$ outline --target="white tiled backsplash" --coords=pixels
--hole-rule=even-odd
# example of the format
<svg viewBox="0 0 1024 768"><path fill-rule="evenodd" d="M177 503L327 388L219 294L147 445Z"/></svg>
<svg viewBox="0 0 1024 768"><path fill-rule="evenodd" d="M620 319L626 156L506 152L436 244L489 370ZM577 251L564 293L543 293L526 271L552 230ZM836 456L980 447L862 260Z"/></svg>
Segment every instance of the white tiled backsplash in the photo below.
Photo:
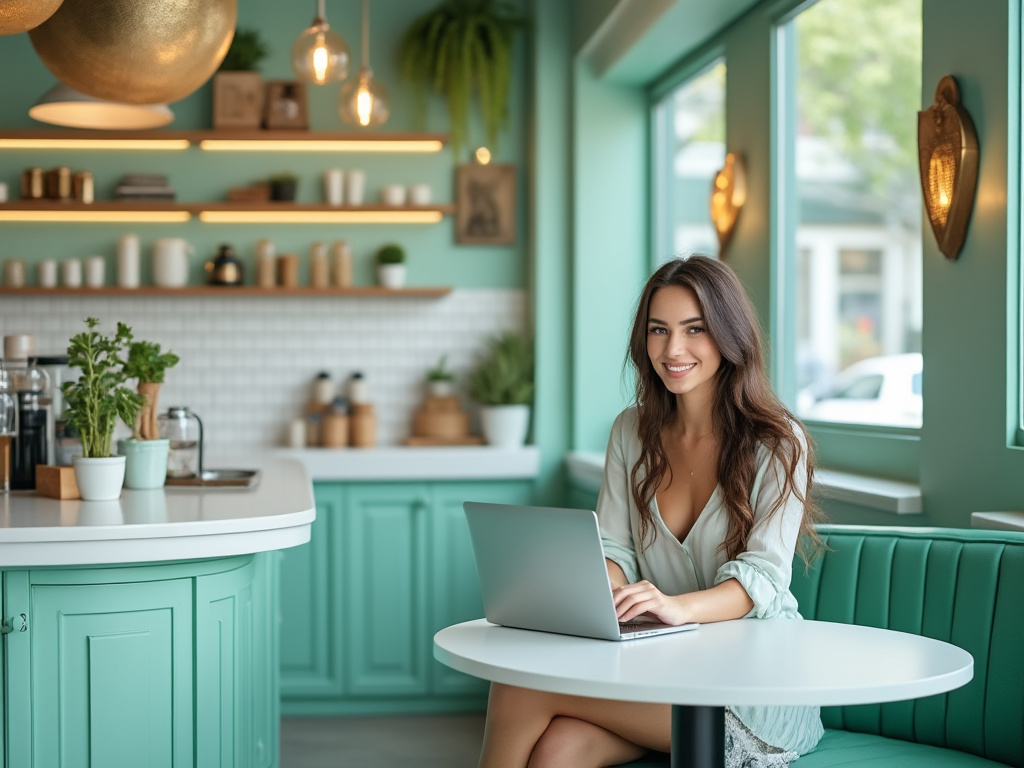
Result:
<svg viewBox="0 0 1024 768"><path fill-rule="evenodd" d="M288 421L303 414L316 373L326 370L341 383L357 370L365 376L378 419L377 445L400 445L410 433L412 414L422 401L425 372L447 353L447 366L455 372L465 401L465 379L488 337L502 330L525 328L526 302L524 290L457 290L440 298L300 297L226 297L220 300L203 297L116 297L56 296L52 298L5 296L0 299L0 334L34 333L38 354L64 354L70 336L85 329L85 317L96 316L107 333L120 321L132 327L135 338L155 342L180 356L180 364L168 371L158 402L162 413L171 405L187 405L203 419L206 447L213 455L284 444Z"/></svg>

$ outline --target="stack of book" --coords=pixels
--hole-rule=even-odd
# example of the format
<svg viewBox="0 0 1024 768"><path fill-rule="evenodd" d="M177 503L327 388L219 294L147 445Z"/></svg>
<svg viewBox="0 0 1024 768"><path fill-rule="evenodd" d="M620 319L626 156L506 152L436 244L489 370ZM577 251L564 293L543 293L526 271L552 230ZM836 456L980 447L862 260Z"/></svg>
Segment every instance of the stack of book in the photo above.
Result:
<svg viewBox="0 0 1024 768"><path fill-rule="evenodd" d="M175 200L176 194L174 188L168 185L168 177L163 174L127 174L122 176L115 190L115 199L120 200L128 200L171 201Z"/></svg>

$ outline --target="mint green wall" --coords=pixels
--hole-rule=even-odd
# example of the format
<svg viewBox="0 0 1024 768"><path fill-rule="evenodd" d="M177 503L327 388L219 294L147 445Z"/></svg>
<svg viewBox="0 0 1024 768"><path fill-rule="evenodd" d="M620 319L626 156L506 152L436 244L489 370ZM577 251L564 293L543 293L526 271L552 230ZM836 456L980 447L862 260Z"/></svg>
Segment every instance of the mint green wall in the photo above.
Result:
<svg viewBox="0 0 1024 768"><path fill-rule="evenodd" d="M510 246L471 247L454 245L451 216L438 225L272 225L148 224L142 225L0 224L0 260L15 256L33 262L44 257L65 258L114 254L118 235L131 230L140 235L145 256L153 239L168 236L186 237L196 248L193 281L202 281L201 263L215 254L218 243L231 242L242 257L250 260L260 237L274 238L280 252L297 252L307 259L312 241L348 239L355 249L357 283L372 282L371 253L384 242L397 241L408 248L410 284L467 287L527 287L527 236L525 138L527 56L525 39L517 52L508 128L500 138L495 160L518 164L519 208L517 244ZM367 199L375 201L381 184L428 182L433 188L435 201L453 201L454 164L468 161L470 149L484 142L479 130L461 158L454 158L449 147L437 155L337 154L213 154L193 150L169 153L52 152L0 151L0 180L8 183L13 198L18 196L21 170L34 164L47 169L61 165L95 172L98 197L111 197L119 175L130 171L167 172L180 200L223 200L228 187L257 181L272 173L290 169L300 173L299 202L321 201L321 172L327 167L360 168L367 172ZM397 65L397 42L414 18L435 6L435 0L375 0L370 5L370 64L391 95L392 115L383 130L406 131L416 128L411 96L400 81ZM28 108L57 81L36 56L27 34L0 37L0 130L49 128L27 117ZM289 53L295 36L312 21L316 3L285 3L272 0L239 0L238 24L259 29L270 45L272 55L260 66L264 79L293 79ZM211 88L208 83L187 98L171 105L177 118L167 129L201 129L211 127ZM308 87L310 128L320 131L351 130L336 115L337 86ZM348 42L356 67L360 56L360 3L327 0L327 20ZM441 101L434 99L425 129L447 132L447 118ZM143 279L148 279L148 259L144 258ZM29 268L30 281L35 281L35 269Z"/></svg>

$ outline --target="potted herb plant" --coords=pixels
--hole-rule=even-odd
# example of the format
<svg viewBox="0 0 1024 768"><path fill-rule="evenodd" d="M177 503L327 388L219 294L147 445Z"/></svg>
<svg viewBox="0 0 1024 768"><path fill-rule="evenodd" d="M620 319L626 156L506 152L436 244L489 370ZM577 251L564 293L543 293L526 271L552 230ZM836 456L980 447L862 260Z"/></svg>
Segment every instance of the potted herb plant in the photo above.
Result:
<svg viewBox="0 0 1024 768"><path fill-rule="evenodd" d="M226 55L213 79L213 94L214 98L213 123L215 128L260 128L263 116L264 84L256 66L269 54L269 48L255 29L237 28Z"/></svg>
<svg viewBox="0 0 1024 768"><path fill-rule="evenodd" d="M132 489L151 489L163 487L166 478L169 449L169 440L160 436L157 422L159 390L164 380L166 371L178 363L180 358L172 352L162 352L159 344L146 341L136 341L131 344L123 371L128 378L137 380L137 392L145 399L137 419L134 423L132 437L118 441L118 453L126 457L125 486Z"/></svg>
<svg viewBox="0 0 1024 768"><path fill-rule="evenodd" d="M485 130L487 143L493 149L497 144L498 133L507 120L515 34L527 25L526 19L519 15L514 4L503 0L445 0L432 10L415 20L400 41L399 56L403 79L412 87L419 120L424 121L428 92L436 92L445 99L450 119L450 139L454 156L458 160L460 147L468 140L471 102L475 99Z"/></svg>
<svg viewBox="0 0 1024 768"><path fill-rule="evenodd" d="M270 199L276 201L293 202L296 198L297 186L299 178L296 174L289 172L282 172L269 177L268 182L270 190Z"/></svg>
<svg viewBox="0 0 1024 768"><path fill-rule="evenodd" d="M116 499L120 496L125 474L125 456L111 456L111 440L118 420L133 424L144 403L144 397L126 386L123 357L132 341L132 330L119 321L115 335L105 335L97 330L99 320L91 317L86 320L87 330L71 337L67 350L70 367L81 370L78 379L65 382L61 387L65 402L65 418L67 423L79 433L83 455L72 458L76 480L83 499L100 501Z"/></svg>
<svg viewBox="0 0 1024 768"><path fill-rule="evenodd" d="M480 404L481 429L488 444L508 448L521 447L525 442L529 424L530 408L534 392L534 355L532 342L522 333L507 331L489 338L485 352L470 375L469 384L470 395Z"/></svg>
<svg viewBox="0 0 1024 768"><path fill-rule="evenodd" d="M376 256L378 282L381 286L392 289L398 289L404 287L406 274L405 255L404 249L396 244L386 244L379 249Z"/></svg>
<svg viewBox="0 0 1024 768"><path fill-rule="evenodd" d="M442 355L437 364L428 370L426 376L428 395L436 397L446 397L451 396L454 392L454 387L455 377L454 373L446 368L447 355Z"/></svg>

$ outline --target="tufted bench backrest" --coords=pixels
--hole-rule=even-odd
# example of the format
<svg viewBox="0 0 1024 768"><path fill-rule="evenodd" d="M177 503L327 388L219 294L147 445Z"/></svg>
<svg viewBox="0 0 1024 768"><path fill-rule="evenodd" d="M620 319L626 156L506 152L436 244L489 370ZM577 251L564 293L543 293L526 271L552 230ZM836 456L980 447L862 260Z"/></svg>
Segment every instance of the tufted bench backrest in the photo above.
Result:
<svg viewBox="0 0 1024 768"><path fill-rule="evenodd" d="M822 708L824 726L952 748L1024 768L1024 533L940 528L909 528L825 525L818 529L828 548L808 572L798 557L794 565L792 589L804 618L887 628L927 636L959 645L974 656L974 678L968 685L945 694L915 700L874 705Z"/></svg>

